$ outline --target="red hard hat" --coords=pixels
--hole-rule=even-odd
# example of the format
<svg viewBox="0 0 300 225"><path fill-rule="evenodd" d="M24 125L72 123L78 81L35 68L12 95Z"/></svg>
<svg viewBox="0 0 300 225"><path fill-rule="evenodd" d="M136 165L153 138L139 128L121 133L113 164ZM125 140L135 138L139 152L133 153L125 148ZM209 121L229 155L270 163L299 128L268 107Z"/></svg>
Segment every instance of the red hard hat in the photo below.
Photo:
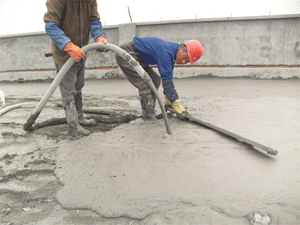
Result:
<svg viewBox="0 0 300 225"><path fill-rule="evenodd" d="M203 50L202 46L200 42L195 40L187 40L189 41L185 41L185 42L187 49L190 62L193 65L194 62L198 60L201 56L203 52Z"/></svg>

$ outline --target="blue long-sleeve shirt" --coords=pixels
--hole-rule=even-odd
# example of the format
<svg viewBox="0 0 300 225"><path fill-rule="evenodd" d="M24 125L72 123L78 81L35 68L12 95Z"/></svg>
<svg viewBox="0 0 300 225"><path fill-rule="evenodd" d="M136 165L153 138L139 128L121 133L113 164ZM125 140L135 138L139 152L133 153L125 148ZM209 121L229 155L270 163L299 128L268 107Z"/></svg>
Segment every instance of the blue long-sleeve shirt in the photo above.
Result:
<svg viewBox="0 0 300 225"><path fill-rule="evenodd" d="M173 71L175 62L175 58L178 50L179 44L177 43L167 41L159 38L153 37L134 37L134 41L135 49L139 52L142 59L145 63L153 65L157 65L162 80L162 84L164 89L164 93L170 101L172 103L179 98L174 86L172 79L173 79Z"/></svg>
<svg viewBox="0 0 300 225"><path fill-rule="evenodd" d="M157 65L162 80L171 79L173 78L173 72L175 61L174 62L179 45L178 43L170 42L159 38L153 37L134 37L134 41L135 49L138 50L142 59L145 63L153 65Z"/></svg>

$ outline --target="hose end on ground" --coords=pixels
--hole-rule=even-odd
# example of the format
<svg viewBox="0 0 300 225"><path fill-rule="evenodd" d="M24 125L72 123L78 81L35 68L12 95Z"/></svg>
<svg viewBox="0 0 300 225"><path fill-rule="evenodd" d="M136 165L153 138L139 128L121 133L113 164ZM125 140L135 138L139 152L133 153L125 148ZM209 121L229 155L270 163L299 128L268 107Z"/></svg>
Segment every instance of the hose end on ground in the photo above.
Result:
<svg viewBox="0 0 300 225"><path fill-rule="evenodd" d="M270 148L268 148L267 151L268 154L271 155L277 155L278 153L278 151L274 149Z"/></svg>
<svg viewBox="0 0 300 225"><path fill-rule="evenodd" d="M32 131L34 130L32 126L34 124L40 113L39 111L38 113L34 114L31 115L27 121L23 126L23 130L28 131Z"/></svg>

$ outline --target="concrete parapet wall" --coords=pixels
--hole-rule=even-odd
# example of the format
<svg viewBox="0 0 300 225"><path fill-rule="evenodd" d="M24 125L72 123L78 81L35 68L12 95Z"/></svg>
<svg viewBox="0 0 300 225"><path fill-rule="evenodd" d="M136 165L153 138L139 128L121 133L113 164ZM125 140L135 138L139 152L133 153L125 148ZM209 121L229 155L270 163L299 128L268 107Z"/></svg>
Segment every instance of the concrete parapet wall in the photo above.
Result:
<svg viewBox="0 0 300 225"><path fill-rule="evenodd" d="M256 78L283 78L300 77L300 14L298 15L291 15L260 17L209 19L202 19L146 23L126 24L104 27L109 42L116 45L131 40L135 36L154 36L179 43L189 39L199 40L203 44L204 52L200 60L195 63L196 67L179 67L174 69L174 77L206 75L230 77L241 77L246 76ZM53 78L55 75L52 57L45 57L45 53L51 52L50 38L43 32L19 35L0 36L0 81L18 80L24 76L24 80ZM117 70L111 73L112 69L117 67L114 52L102 53L94 51L88 54L87 66L87 77L99 78L108 76L108 72L114 76L118 73L120 78L124 76ZM91 37L90 43L94 42Z"/></svg>
<svg viewBox="0 0 300 225"><path fill-rule="evenodd" d="M194 68L179 68L174 70L174 77L177 78L191 77L200 76L211 76L231 78L240 78L263 79L283 79L300 78L299 74L300 70L299 68L238 68L234 67L218 68L208 68L204 67L198 68Z"/></svg>
<svg viewBox="0 0 300 225"><path fill-rule="evenodd" d="M265 79L300 79L300 68L241 68L231 67L221 68L209 67L211 68L203 67L179 67L175 68L173 74L174 78L200 77L213 77L236 78ZM1 73L0 82L15 82L38 81L54 80L56 73L53 69L49 71L29 71L9 72ZM126 79L125 75L121 73L119 69L87 69L85 72L86 79ZM158 69L154 67L154 69L158 74Z"/></svg>

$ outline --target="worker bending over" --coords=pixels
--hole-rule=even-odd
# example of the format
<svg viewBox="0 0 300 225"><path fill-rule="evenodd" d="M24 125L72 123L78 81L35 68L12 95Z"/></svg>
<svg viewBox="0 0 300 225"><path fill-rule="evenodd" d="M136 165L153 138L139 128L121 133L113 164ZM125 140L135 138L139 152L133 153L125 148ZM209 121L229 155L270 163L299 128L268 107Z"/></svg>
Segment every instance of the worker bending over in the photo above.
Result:
<svg viewBox="0 0 300 225"><path fill-rule="evenodd" d="M173 82L173 74L174 64L185 64L189 62L192 64L200 58L203 52L202 46L200 42L193 40L185 41L185 45L167 41L156 37L134 37L133 41L122 44L120 47L132 56L148 74L152 80L155 87L158 89L162 81L163 90L166 100L166 104L172 106L176 111L179 117L187 111L184 108L180 103L179 97L175 89ZM146 120L155 118L155 106L156 98L145 80L141 77L138 74L123 58L117 55L116 59L119 66L129 81L138 89L139 93L143 117ZM149 66L152 65L157 65L159 70L160 76Z"/></svg>

